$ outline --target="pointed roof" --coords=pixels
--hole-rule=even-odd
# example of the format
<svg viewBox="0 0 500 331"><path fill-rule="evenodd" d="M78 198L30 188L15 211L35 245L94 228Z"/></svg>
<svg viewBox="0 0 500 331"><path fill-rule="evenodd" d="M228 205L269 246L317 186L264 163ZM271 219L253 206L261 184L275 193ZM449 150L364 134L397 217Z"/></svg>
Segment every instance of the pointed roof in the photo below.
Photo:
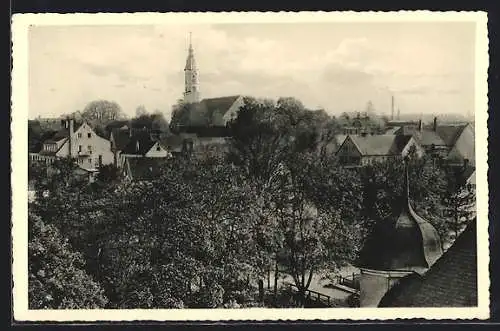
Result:
<svg viewBox="0 0 500 331"><path fill-rule="evenodd" d="M122 151L127 145L130 140L130 135L129 130L124 129L120 128L115 128L117 129L113 129L112 128L110 140L112 138L114 142L114 148L118 151Z"/></svg>
<svg viewBox="0 0 500 331"><path fill-rule="evenodd" d="M137 155L145 155L154 145L157 142L151 138L151 134L146 131L139 131L132 136L122 151L122 154Z"/></svg>
<svg viewBox="0 0 500 331"><path fill-rule="evenodd" d="M435 228L427 221L415 213L410 203L409 194L408 172L407 165L405 165L405 181L401 207L399 214L396 218L390 218L379 222L363 247L357 262L358 266L370 269L390 271L388 270L412 270L420 272L430 267L442 254L442 250L440 238Z"/></svg>
<svg viewBox="0 0 500 331"><path fill-rule="evenodd" d="M194 51L191 40L191 32L190 35L189 42L188 55L186 61L185 70L196 70L196 64L194 55Z"/></svg>
<svg viewBox="0 0 500 331"><path fill-rule="evenodd" d="M477 306L477 222L475 218L468 225L466 229L462 232L454 243L435 263L424 275L412 274L402 279L387 292L380 302L379 307L470 307Z"/></svg>

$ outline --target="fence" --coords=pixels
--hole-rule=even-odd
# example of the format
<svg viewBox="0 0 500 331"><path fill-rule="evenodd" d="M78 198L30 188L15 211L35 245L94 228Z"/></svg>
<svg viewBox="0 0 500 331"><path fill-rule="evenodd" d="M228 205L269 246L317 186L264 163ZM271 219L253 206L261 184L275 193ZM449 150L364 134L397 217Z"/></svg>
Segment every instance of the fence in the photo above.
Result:
<svg viewBox="0 0 500 331"><path fill-rule="evenodd" d="M317 307L333 307L338 305L337 301L329 296L315 291L310 290L306 290L305 294L305 298L309 305ZM297 293L298 289L296 285L288 282L284 284L288 286L290 293Z"/></svg>
<svg viewBox="0 0 500 331"><path fill-rule="evenodd" d="M358 290L360 289L360 274L352 273L352 275L346 277L339 275L337 280L338 284L342 285Z"/></svg>

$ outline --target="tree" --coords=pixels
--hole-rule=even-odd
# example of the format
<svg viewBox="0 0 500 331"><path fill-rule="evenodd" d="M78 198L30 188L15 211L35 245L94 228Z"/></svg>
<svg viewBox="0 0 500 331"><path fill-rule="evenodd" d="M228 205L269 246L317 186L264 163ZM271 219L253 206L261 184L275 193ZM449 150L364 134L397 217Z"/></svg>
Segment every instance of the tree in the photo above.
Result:
<svg viewBox="0 0 500 331"><path fill-rule="evenodd" d="M140 117L148 114L147 110L144 105L139 105L136 109L136 117Z"/></svg>
<svg viewBox="0 0 500 331"><path fill-rule="evenodd" d="M365 235L369 234L375 223L389 217L400 209L400 198L403 193L404 164L401 158L391 158L381 162L375 162L359 169L363 187L363 218L365 222ZM446 188L445 175L442 169L429 157L418 158L413 155L409 155L410 199L415 210L423 217L429 220L434 226L443 239L447 231L442 215L443 206L442 201Z"/></svg>
<svg viewBox="0 0 500 331"><path fill-rule="evenodd" d="M447 179L447 190L444 199L445 206L444 210L444 214L447 218L446 224L451 236L450 241L454 241L465 228L470 221L475 217L475 192L474 188L466 184L466 179L462 176L466 169L467 168L462 168L446 167Z"/></svg>
<svg viewBox="0 0 500 331"><path fill-rule="evenodd" d="M270 248L278 250L277 257L284 265L286 270L293 278L298 291L298 302L302 307L305 303L305 294L315 274L329 273L338 269L347 263L353 261L359 248L359 231L355 221L351 219L343 219L343 213L338 203L332 204L327 195L322 192L315 180L320 178L321 168L316 165L320 162L315 154L293 154L283 164L281 171L274 177L272 187L268 192L267 196L269 215L264 226L259 227L268 234L260 234L264 239L259 241L265 244L265 250ZM271 246L266 245L267 240L275 241ZM327 189L332 192L338 189L332 186Z"/></svg>
<svg viewBox="0 0 500 331"><path fill-rule="evenodd" d="M87 309L104 308L107 302L102 289L85 271L85 263L81 255L73 250L54 225L47 225L37 216L29 212L28 222L29 228L28 261L29 265L29 290L29 309Z"/></svg>
<svg viewBox="0 0 500 331"><path fill-rule="evenodd" d="M97 123L104 125L111 121L125 119L126 117L121 108L117 103L113 101L103 100L95 100L88 103L81 114L81 118L94 125Z"/></svg>

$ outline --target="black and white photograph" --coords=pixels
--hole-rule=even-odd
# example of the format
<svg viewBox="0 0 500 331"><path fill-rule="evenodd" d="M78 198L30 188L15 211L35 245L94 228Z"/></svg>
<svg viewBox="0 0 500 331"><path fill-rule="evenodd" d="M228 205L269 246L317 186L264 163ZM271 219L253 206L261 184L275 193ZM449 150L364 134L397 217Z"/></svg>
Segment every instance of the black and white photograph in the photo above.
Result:
<svg viewBox="0 0 500 331"><path fill-rule="evenodd" d="M489 318L487 139L487 34L485 13L421 13L338 13L220 13L19 15L14 18L13 47L12 141L14 317L23 320L212 320L456 318Z"/></svg>

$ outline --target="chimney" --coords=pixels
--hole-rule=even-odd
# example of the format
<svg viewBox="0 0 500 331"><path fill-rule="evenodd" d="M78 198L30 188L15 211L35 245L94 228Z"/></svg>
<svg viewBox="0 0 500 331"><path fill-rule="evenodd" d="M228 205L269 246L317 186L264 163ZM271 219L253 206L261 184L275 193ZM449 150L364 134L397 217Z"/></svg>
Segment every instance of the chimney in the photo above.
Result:
<svg viewBox="0 0 500 331"><path fill-rule="evenodd" d="M391 120L394 120L394 96L391 96Z"/></svg>
<svg viewBox="0 0 500 331"><path fill-rule="evenodd" d="M437 117L434 117L433 124L433 131L436 132L437 130Z"/></svg>
<svg viewBox="0 0 500 331"><path fill-rule="evenodd" d="M418 131L421 132L422 132L422 120L420 119L418 123Z"/></svg>
<svg viewBox="0 0 500 331"><path fill-rule="evenodd" d="M72 157L72 148L74 129L74 119L71 118L67 120L67 125L69 133L68 136L69 154L70 157Z"/></svg>

